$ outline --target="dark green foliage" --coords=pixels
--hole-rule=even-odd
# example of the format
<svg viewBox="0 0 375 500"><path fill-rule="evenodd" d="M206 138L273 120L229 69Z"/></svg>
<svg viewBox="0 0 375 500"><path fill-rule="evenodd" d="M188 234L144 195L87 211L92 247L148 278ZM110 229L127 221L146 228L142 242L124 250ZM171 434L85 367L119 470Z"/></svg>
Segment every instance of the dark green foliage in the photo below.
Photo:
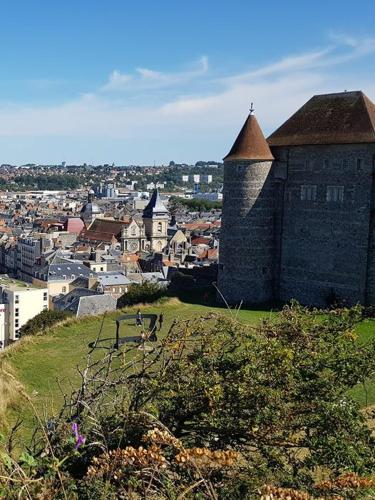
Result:
<svg viewBox="0 0 375 500"><path fill-rule="evenodd" d="M53 310L45 310L40 313L33 318L28 321L25 325L21 327L20 332L21 336L28 335L33 335L40 334L44 333L47 329L71 316L71 314L65 311Z"/></svg>
<svg viewBox="0 0 375 500"><path fill-rule="evenodd" d="M128 291L119 298L117 303L117 307L119 308L140 303L151 303L156 301L166 295L166 289L162 287L157 283L147 281L140 284L132 284L128 287Z"/></svg>
<svg viewBox="0 0 375 500"><path fill-rule="evenodd" d="M180 205L185 207L191 211L209 211L213 209L222 209L222 201L213 201L201 199L186 199L179 197L174 196L170 198L170 204L175 207Z"/></svg>
<svg viewBox="0 0 375 500"><path fill-rule="evenodd" d="M49 175L38 175L34 176L26 174L24 175L16 176L13 181L21 187L32 188L40 190L64 190L75 189L81 186L80 180L77 176L69 175L59 175L55 174Z"/></svg>
<svg viewBox="0 0 375 500"><path fill-rule="evenodd" d="M29 458L19 465L30 480L49 476L50 483L34 483L39 488L43 485L60 493L63 477L68 491L76 491L79 498L102 497L115 491L119 498L182 498L223 499L258 498L260 489L264 484L307 491L317 497L322 495L316 483L318 476L328 480L325 493L341 494L339 478L350 471L363 476L371 475L375 469L375 443L362 411L347 394L354 386L375 373L375 343L360 344L353 332L363 313L359 308L330 311L322 315L293 304L282 311L275 320L264 321L256 328L240 324L235 319L213 314L187 322L175 323L162 341L145 350L128 345L119 351L109 351L101 360L88 358L87 368L81 370L82 385L65 404L59 416L47 428L48 443L39 431L34 435L39 438L28 449ZM238 459L234 466L200 467L188 460L177 464L176 453L197 448L203 453L234 452ZM140 455L151 457L155 462L143 464L133 458L120 467L113 461L114 453L131 446L132 457ZM355 482L373 488L373 482L346 479L345 498L361 498ZM79 431L87 441L77 449L69 426L72 421L79 423ZM156 430L170 437L169 441L153 440L153 447L146 438ZM8 482L9 491L19 492L20 484ZM156 462L161 453L165 462ZM13 462L3 465L12 470Z"/></svg>

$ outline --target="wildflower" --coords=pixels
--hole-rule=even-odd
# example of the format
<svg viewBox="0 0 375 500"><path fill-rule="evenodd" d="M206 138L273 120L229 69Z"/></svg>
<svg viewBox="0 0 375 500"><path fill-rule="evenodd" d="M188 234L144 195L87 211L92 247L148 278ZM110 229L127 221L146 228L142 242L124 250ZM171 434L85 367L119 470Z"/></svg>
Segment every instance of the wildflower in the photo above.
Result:
<svg viewBox="0 0 375 500"><path fill-rule="evenodd" d="M83 435L79 434L79 425L75 422L73 422L71 426L72 431L74 436L75 442L75 448L76 450L85 443L86 439Z"/></svg>

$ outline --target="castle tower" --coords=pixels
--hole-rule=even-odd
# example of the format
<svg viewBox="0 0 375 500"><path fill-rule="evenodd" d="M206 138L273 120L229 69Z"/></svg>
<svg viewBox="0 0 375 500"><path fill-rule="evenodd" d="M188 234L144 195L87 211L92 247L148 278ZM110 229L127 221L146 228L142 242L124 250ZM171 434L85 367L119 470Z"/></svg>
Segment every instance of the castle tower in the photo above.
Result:
<svg viewBox="0 0 375 500"><path fill-rule="evenodd" d="M161 252L166 248L168 241L167 232L169 221L169 212L166 208L161 199L158 190L155 189L149 202L143 212L143 219L146 237L150 243L150 251Z"/></svg>
<svg viewBox="0 0 375 500"><path fill-rule="evenodd" d="M229 153L224 159L224 179L222 225L220 243L218 286L220 293L229 304L237 303L262 304L273 300L274 248L274 197L271 170L274 158L256 119L252 109Z"/></svg>

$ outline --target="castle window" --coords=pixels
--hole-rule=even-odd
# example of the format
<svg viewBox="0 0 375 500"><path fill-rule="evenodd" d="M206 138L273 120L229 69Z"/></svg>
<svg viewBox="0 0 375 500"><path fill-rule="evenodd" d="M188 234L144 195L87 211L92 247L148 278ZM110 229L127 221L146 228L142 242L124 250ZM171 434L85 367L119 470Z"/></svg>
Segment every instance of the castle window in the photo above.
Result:
<svg viewBox="0 0 375 500"><path fill-rule="evenodd" d="M357 170L360 171L362 169L363 165L363 159L359 158L357 160Z"/></svg>
<svg viewBox="0 0 375 500"><path fill-rule="evenodd" d="M157 231L160 235L162 232L162 224L160 221L157 225Z"/></svg>
<svg viewBox="0 0 375 500"><path fill-rule="evenodd" d="M327 186L326 199L327 202L343 202L344 198L344 186Z"/></svg>
<svg viewBox="0 0 375 500"><path fill-rule="evenodd" d="M301 188L301 200L304 201L316 201L317 191L317 186L315 185L302 185Z"/></svg>
<svg viewBox="0 0 375 500"><path fill-rule="evenodd" d="M329 166L329 160L327 159L325 159L323 163L324 167L324 168L328 168Z"/></svg>
<svg viewBox="0 0 375 500"><path fill-rule="evenodd" d="M311 160L307 159L305 161L305 167L308 168L310 167L310 161Z"/></svg>
<svg viewBox="0 0 375 500"><path fill-rule="evenodd" d="M342 164L344 168L347 168L348 166L348 161L347 159L343 159Z"/></svg>

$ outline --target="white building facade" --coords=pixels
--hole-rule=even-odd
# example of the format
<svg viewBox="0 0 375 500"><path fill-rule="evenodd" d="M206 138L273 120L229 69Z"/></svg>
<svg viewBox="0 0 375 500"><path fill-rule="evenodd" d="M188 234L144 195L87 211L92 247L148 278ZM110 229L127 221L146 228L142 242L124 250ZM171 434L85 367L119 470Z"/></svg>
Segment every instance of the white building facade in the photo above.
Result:
<svg viewBox="0 0 375 500"><path fill-rule="evenodd" d="M0 277L0 335L1 349L20 338L20 328L24 325L31 319L44 310L49 309L49 305L48 289L36 287L27 283L12 279L5 275Z"/></svg>

